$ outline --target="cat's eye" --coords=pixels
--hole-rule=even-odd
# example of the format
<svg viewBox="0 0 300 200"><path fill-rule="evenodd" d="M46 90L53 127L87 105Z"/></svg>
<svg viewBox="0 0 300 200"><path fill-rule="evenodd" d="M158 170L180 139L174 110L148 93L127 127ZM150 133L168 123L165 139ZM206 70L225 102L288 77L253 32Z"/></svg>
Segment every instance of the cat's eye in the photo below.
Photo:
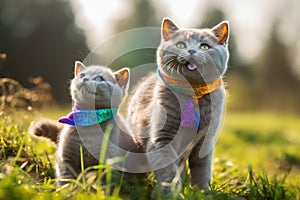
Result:
<svg viewBox="0 0 300 200"><path fill-rule="evenodd" d="M179 49L185 49L186 48L186 44L184 42L180 42L176 44L176 47Z"/></svg>
<svg viewBox="0 0 300 200"><path fill-rule="evenodd" d="M98 82L104 81L103 80L103 78L101 76L97 76L94 80Z"/></svg>
<svg viewBox="0 0 300 200"><path fill-rule="evenodd" d="M210 46L208 44L204 43L200 45L200 49L202 50L206 50L210 49Z"/></svg>
<svg viewBox="0 0 300 200"><path fill-rule="evenodd" d="M84 73L80 73L79 76L81 78L85 77L85 74Z"/></svg>

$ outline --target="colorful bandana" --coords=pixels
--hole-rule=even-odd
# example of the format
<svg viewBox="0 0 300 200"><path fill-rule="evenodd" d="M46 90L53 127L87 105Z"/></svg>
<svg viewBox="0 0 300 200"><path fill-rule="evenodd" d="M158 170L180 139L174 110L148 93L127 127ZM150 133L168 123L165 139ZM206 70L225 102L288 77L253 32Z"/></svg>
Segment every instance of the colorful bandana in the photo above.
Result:
<svg viewBox="0 0 300 200"><path fill-rule="evenodd" d="M197 129L195 130L199 131L200 127L200 114L196 111L195 106L198 106L198 104L195 105L194 100L194 99L190 97L186 100L185 105L183 111L181 115L181 121L180 125L181 127Z"/></svg>
<svg viewBox="0 0 300 200"><path fill-rule="evenodd" d="M67 116L63 117L58 120L61 123L68 124L74 126L89 126L97 124L99 124L115 117L118 111L118 108L110 108L95 110L80 110L77 104L76 106L75 104L73 112L69 113Z"/></svg>
<svg viewBox="0 0 300 200"><path fill-rule="evenodd" d="M217 80L210 84L203 83L195 84L191 84L176 80L169 77L158 69L158 75L167 86L174 90L189 96L191 96L186 100L183 111L181 115L181 121L180 126L183 127L197 129L198 132L200 128L200 113L197 112L195 108L199 107L198 106L198 99L199 99L205 95L210 93L214 91L219 88L222 84L222 78L217 79Z"/></svg>
<svg viewBox="0 0 300 200"><path fill-rule="evenodd" d="M159 70L158 69L158 74L160 78L164 81L164 83L174 90L175 90L186 95L191 96L197 99L199 99L205 95L210 93L214 91L219 88L222 84L222 78L220 78L213 82L209 84L204 83L192 84L191 84L186 81L187 82L181 82L183 81L173 79L165 74Z"/></svg>

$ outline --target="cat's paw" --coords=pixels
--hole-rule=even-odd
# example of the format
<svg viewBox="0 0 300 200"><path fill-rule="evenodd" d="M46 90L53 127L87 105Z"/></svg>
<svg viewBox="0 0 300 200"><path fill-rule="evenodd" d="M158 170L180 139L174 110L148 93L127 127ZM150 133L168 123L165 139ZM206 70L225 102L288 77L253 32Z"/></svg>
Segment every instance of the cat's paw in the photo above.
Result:
<svg viewBox="0 0 300 200"><path fill-rule="evenodd" d="M181 191L182 187L181 183L178 182L177 184L164 183L158 184L155 187L152 193L151 198L153 199L157 199L159 197L175 197L179 195Z"/></svg>

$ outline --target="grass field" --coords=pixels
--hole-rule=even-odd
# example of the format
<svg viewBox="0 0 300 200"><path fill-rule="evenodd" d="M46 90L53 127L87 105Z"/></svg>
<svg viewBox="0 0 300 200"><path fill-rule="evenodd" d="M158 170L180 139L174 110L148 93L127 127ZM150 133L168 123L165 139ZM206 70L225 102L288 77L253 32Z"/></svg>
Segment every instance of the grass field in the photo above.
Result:
<svg viewBox="0 0 300 200"><path fill-rule="evenodd" d="M176 196L160 197L164 199L277 199L300 199L300 116L277 115L268 113L240 113L228 111L224 121L224 125L216 144L214 163L213 181L210 191L204 192L195 187L190 186L188 176L184 183L184 187L180 195ZM113 175L116 173L109 167L101 164L97 168L99 173L106 173L106 184L101 183L100 178L95 181L86 180L82 182L75 182L64 188L58 188L55 184L54 171L55 145L46 140L42 140L28 136L27 129L31 122L42 117L49 117L55 119L67 113L69 109L52 108L40 112L36 111L8 110L0 113L0 199L124 199L149 199L155 182L152 175L135 182L124 179L122 174ZM115 190L111 191L110 185L114 185Z"/></svg>

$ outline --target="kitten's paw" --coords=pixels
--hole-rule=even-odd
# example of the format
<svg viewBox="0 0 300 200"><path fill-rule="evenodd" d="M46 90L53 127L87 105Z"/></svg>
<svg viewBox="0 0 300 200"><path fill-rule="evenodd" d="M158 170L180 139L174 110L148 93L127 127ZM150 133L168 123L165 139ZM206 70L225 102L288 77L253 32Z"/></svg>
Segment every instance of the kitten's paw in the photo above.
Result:
<svg viewBox="0 0 300 200"><path fill-rule="evenodd" d="M152 192L151 197L151 199L156 199L162 196L165 196L171 193L171 187L165 186L163 186L159 184L157 184Z"/></svg>
<svg viewBox="0 0 300 200"><path fill-rule="evenodd" d="M48 120L40 120L34 123L29 127L28 132L32 135L39 137L49 138L50 139L54 142L57 142L57 138L59 133L63 126L61 125L57 122L50 120L46 119Z"/></svg>

